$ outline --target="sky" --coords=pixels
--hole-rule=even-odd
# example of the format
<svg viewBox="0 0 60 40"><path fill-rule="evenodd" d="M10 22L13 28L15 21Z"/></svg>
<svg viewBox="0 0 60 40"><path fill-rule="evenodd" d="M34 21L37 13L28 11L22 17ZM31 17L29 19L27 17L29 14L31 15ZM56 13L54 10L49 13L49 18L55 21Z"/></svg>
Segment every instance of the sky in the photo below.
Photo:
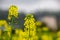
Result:
<svg viewBox="0 0 60 40"><path fill-rule="evenodd" d="M60 2L59 4L60 1L58 0L0 0L0 9L3 10L8 10L9 6L14 5L16 5L18 7L19 11L20 13L20 11L24 11L29 13L30 12L34 12L36 10L40 10L41 11L45 10L54 11L59 11L60 9L59 5L60 7Z"/></svg>

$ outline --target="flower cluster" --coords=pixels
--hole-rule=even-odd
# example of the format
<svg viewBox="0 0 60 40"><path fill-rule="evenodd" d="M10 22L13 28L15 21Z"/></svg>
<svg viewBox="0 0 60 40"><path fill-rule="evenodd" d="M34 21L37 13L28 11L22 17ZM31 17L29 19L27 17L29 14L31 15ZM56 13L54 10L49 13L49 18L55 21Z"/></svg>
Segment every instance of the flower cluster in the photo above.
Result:
<svg viewBox="0 0 60 40"><path fill-rule="evenodd" d="M2 26L7 29L8 25L6 20L0 20L0 27L2 27Z"/></svg>
<svg viewBox="0 0 60 40"><path fill-rule="evenodd" d="M11 20L11 17L14 16L17 18L18 18L18 8L16 6L12 5L13 6L10 6L9 10L8 19Z"/></svg>
<svg viewBox="0 0 60 40"><path fill-rule="evenodd" d="M0 32L0 36L1 38L0 39L3 40L7 40L9 38L6 38L10 36L10 32L9 29L10 31L8 24L6 20L0 20L0 29L1 27ZM7 33L7 31L8 31L8 32ZM3 32L4 32L4 33L3 34ZM4 36L3 37L3 35L4 35Z"/></svg>
<svg viewBox="0 0 60 40"><path fill-rule="evenodd" d="M57 40L60 40L60 31L58 31L57 34Z"/></svg>
<svg viewBox="0 0 60 40"><path fill-rule="evenodd" d="M25 22L24 24L25 28L25 31L27 31L29 36L29 40L38 40L38 38L36 34L36 30L35 19L34 19L32 14L27 14L25 20L24 18Z"/></svg>
<svg viewBox="0 0 60 40"><path fill-rule="evenodd" d="M52 35L51 35L48 27L44 27L42 28L42 32L41 39L44 40L53 40Z"/></svg>
<svg viewBox="0 0 60 40"><path fill-rule="evenodd" d="M12 33L13 28L12 30L13 25L11 28L10 24L9 26L6 20L0 20L0 28L2 27L6 28L3 30L0 29L0 38L2 40L60 40L60 31L54 32L50 32L49 28L45 26L42 26L41 28L42 22L39 21L35 22L35 20L31 14L30 14L26 16L24 20L25 20L24 27L25 25L24 30L24 31L21 29L16 29L18 28L14 29L15 31L16 32ZM38 26L40 27L37 27Z"/></svg>

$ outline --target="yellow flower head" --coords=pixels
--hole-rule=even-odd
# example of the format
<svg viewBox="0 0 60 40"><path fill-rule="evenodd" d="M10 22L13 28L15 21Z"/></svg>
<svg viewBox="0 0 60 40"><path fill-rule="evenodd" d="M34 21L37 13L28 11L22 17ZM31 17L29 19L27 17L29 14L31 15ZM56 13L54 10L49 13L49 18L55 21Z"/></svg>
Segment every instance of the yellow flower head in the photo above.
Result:
<svg viewBox="0 0 60 40"><path fill-rule="evenodd" d="M0 20L0 24L1 28L3 25L6 29L7 28L7 24L8 25L6 21L7 20Z"/></svg>
<svg viewBox="0 0 60 40"><path fill-rule="evenodd" d="M49 40L48 36L46 35L42 35L42 40Z"/></svg>
<svg viewBox="0 0 60 40"><path fill-rule="evenodd" d="M57 40L60 40L60 38L57 38Z"/></svg>
<svg viewBox="0 0 60 40"><path fill-rule="evenodd" d="M25 19L23 20L26 20L34 17L33 16L32 14L27 14Z"/></svg>
<svg viewBox="0 0 60 40"><path fill-rule="evenodd" d="M57 32L57 37L60 37L60 31Z"/></svg>
<svg viewBox="0 0 60 40"><path fill-rule="evenodd" d="M49 30L48 27L43 27L42 30L44 31L48 31Z"/></svg>
<svg viewBox="0 0 60 40"><path fill-rule="evenodd" d="M16 29L15 32L17 34L19 34L19 29Z"/></svg>
<svg viewBox="0 0 60 40"><path fill-rule="evenodd" d="M18 9L15 5L11 5L9 9L9 12L8 19L11 19L11 15L16 16L14 17L18 17Z"/></svg>
<svg viewBox="0 0 60 40"><path fill-rule="evenodd" d="M42 22L38 21L36 23L37 26L41 26L42 24Z"/></svg>

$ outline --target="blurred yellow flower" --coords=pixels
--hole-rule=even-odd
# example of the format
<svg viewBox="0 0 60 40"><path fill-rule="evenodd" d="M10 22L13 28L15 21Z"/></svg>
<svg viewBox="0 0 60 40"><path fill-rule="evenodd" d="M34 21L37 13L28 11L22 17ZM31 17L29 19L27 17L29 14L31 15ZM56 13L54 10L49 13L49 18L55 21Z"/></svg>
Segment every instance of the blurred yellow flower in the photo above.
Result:
<svg viewBox="0 0 60 40"><path fill-rule="evenodd" d="M57 32L57 37L60 37L60 31Z"/></svg>
<svg viewBox="0 0 60 40"><path fill-rule="evenodd" d="M1 28L0 31L0 37L2 33L2 32Z"/></svg>
<svg viewBox="0 0 60 40"><path fill-rule="evenodd" d="M41 26L42 24L42 22L38 21L36 21L36 25L38 26Z"/></svg>
<svg viewBox="0 0 60 40"><path fill-rule="evenodd" d="M0 20L0 27L4 26L6 29L8 26L7 21L5 20Z"/></svg>
<svg viewBox="0 0 60 40"><path fill-rule="evenodd" d="M28 34L28 37L27 38L30 38L28 40L34 40L38 38L35 38L37 35L36 35L36 25L35 25L35 20L32 14L27 14L24 20L25 20L24 26L26 27L24 28L25 32L29 32L25 34ZM35 36L35 37L34 36Z"/></svg>
<svg viewBox="0 0 60 40"><path fill-rule="evenodd" d="M17 6L13 5L11 5L9 9L8 19L11 20L11 17L12 15L16 17L17 19L18 17L18 10Z"/></svg>
<svg viewBox="0 0 60 40"><path fill-rule="evenodd" d="M58 40L60 40L60 38L55 39Z"/></svg>
<svg viewBox="0 0 60 40"><path fill-rule="evenodd" d="M47 27L43 27L42 30L44 31L48 31L50 29Z"/></svg>
<svg viewBox="0 0 60 40"><path fill-rule="evenodd" d="M15 33L18 34L19 34L19 29L15 29Z"/></svg>
<svg viewBox="0 0 60 40"><path fill-rule="evenodd" d="M42 35L41 39L44 40L49 40L48 36L46 35Z"/></svg>

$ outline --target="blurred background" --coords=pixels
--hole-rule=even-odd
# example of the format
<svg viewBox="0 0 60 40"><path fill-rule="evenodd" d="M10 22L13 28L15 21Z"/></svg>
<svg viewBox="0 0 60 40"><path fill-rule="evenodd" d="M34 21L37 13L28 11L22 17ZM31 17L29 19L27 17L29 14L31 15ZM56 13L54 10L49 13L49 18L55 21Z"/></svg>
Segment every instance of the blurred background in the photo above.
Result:
<svg viewBox="0 0 60 40"><path fill-rule="evenodd" d="M57 29L60 23L60 0L0 0L0 20L4 19L7 20L8 14L8 10L11 5L16 5L18 7L19 11L19 18L18 18L20 21L18 25L18 29L19 28L19 24L21 24L20 27L22 27L24 22L25 15L31 13L29 14L33 14L36 20L39 20L45 23L46 23L46 25L50 28L54 30L58 30ZM16 26L16 25L15 24L15 26Z"/></svg>

